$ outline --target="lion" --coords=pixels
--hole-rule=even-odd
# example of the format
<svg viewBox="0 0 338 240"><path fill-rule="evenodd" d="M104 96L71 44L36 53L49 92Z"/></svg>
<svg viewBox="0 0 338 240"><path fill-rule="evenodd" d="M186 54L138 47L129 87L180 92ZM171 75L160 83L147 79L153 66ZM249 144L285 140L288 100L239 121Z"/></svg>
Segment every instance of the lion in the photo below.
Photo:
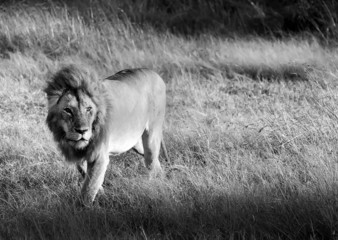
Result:
<svg viewBox="0 0 338 240"><path fill-rule="evenodd" d="M152 70L142 68L136 69L127 69L119 72L103 80L99 80L94 72L71 64L62 68L54 74L44 90L47 95L48 105L48 111L46 122L59 148L68 162L76 163L81 174L85 177L81 191L81 199L87 204L92 203L102 186L110 155L116 155L132 149L144 156L145 164L149 172L149 178L155 178L163 173L159 159L161 145L168 160L168 158L162 136L162 130L165 117L166 99L166 87L162 78Z"/></svg>

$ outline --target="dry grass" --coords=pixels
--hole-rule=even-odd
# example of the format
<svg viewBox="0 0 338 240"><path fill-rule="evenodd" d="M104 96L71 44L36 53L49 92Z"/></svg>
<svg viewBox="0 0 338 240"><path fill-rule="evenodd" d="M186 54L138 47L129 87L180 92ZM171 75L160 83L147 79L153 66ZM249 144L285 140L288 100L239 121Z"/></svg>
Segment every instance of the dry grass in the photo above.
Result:
<svg viewBox="0 0 338 240"><path fill-rule="evenodd" d="M185 38L166 33L157 33L150 29L136 29L126 21L109 22L105 16L98 17L95 22L86 21L77 13L69 13L65 7L49 9L40 6L28 7L19 6L0 11L1 52L0 72L0 239L112 239L116 238L137 239L334 239L337 233L338 156L337 143L337 69L335 65L338 55L336 51L323 48L314 40L293 39L269 41L260 39L246 40L240 39L228 40L215 37ZM106 195L100 197L93 207L84 209L76 205L79 188L78 182L79 174L65 163L57 149L45 125L46 101L42 89L49 74L65 62L87 63L95 67L102 77L127 67L150 67L159 72L167 83L168 104L165 136L172 163L165 165L183 165L185 170L170 173L170 178L148 182L141 159L131 152L112 159L105 183Z"/></svg>

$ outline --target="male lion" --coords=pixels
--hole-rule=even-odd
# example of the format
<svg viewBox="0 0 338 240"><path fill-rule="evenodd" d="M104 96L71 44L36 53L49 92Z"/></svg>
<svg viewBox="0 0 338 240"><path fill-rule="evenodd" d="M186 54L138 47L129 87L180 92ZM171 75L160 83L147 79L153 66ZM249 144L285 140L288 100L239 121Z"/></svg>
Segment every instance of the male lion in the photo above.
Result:
<svg viewBox="0 0 338 240"><path fill-rule="evenodd" d="M121 71L101 81L97 79L95 74L75 66L71 65L60 69L52 78L45 89L48 100L48 114L46 122L67 161L76 163L80 171L85 177L81 192L82 198L86 204L93 202L102 185L109 160L109 155L123 153L132 148L144 156L146 165L149 170L149 178L154 177L162 172L159 160L159 155L162 139L162 128L165 114L166 96L166 87L161 77L153 71L146 69L130 69ZM87 169L82 167L83 162L87 162Z"/></svg>

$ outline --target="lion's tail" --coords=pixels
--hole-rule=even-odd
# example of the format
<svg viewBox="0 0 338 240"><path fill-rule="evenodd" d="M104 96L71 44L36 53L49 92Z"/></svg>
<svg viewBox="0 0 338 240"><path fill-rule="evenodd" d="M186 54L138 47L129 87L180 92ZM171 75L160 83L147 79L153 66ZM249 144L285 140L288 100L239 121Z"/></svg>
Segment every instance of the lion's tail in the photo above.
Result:
<svg viewBox="0 0 338 240"><path fill-rule="evenodd" d="M174 165L172 166L168 169L166 173L166 177L169 179L171 178L171 174L173 171L177 171L185 174L187 178L190 174L190 172L188 167L181 165Z"/></svg>
<svg viewBox="0 0 338 240"><path fill-rule="evenodd" d="M187 175L189 175L189 169L186 167L182 165L179 165L175 164L177 165L173 165L167 170L166 175L167 178L170 178L170 175L173 171L177 171L185 173ZM171 163L170 158L169 158L166 146L164 139L162 139L161 144L162 151L166 162L169 163Z"/></svg>
<svg viewBox="0 0 338 240"><path fill-rule="evenodd" d="M163 138L162 137L161 145L162 151L166 162L169 163L170 163L170 158L169 158L167 150L166 145Z"/></svg>

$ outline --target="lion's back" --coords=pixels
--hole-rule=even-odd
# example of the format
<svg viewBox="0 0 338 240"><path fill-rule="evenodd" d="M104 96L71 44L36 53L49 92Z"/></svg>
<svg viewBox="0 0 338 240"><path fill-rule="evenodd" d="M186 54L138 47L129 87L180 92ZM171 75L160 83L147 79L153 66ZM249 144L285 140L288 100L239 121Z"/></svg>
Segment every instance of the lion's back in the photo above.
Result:
<svg viewBox="0 0 338 240"><path fill-rule="evenodd" d="M164 82L162 78L155 72L149 69L143 68L138 68L136 69L126 69L106 78L104 83L108 91L114 93L114 95L120 95L120 97L127 97L129 96L135 98L139 95L141 97L146 95L150 95L154 98L160 98L165 97L166 87Z"/></svg>
<svg viewBox="0 0 338 240"><path fill-rule="evenodd" d="M160 85L160 86L165 88L165 85L163 79L155 72L149 69L145 68L137 68L133 69L126 69L118 72L113 75L106 78L106 80L118 81L128 83L130 83L137 86L142 84L143 85L149 85L153 86Z"/></svg>

